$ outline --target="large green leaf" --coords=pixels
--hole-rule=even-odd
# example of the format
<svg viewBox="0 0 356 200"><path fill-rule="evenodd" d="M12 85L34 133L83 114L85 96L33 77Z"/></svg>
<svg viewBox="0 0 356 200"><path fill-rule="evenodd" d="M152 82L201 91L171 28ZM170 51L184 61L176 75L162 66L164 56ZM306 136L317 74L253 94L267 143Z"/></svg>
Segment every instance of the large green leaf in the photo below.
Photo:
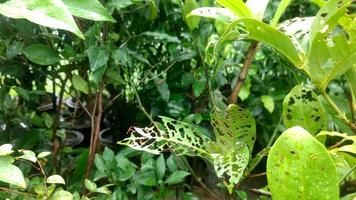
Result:
<svg viewBox="0 0 356 200"><path fill-rule="evenodd" d="M157 154L168 149L170 149L181 155L200 156L205 157L209 157L209 154L206 149L206 145L210 139L204 135L199 131L189 124L171 119L172 118L162 117L161 118L163 122L163 127L157 124L158 128L154 127L148 128L140 128L134 127L129 130L130 135L131 136L117 143L125 145L138 150L145 151L150 153Z"/></svg>
<svg viewBox="0 0 356 200"><path fill-rule="evenodd" d="M115 22L115 19L109 14L104 6L97 0L62 0L63 2L68 8L73 15L79 17L91 20L98 21L108 21Z"/></svg>
<svg viewBox="0 0 356 200"><path fill-rule="evenodd" d="M0 14L4 15L11 18L17 18L15 19L23 18L40 25L58 29L66 30L72 32L78 36L84 39L84 36L77 26L69 10L61 0L40 0L42 1L34 0L11 0L4 3L0 4Z"/></svg>
<svg viewBox="0 0 356 200"><path fill-rule="evenodd" d="M319 142L303 128L296 126L285 131L277 140L270 151L267 163L267 175L268 183L272 196L273 200L308 200L334 200L339 199L339 191L338 178L335 166L330 156L323 145Z"/></svg>
<svg viewBox="0 0 356 200"><path fill-rule="evenodd" d="M58 63L60 60L60 58L57 52L53 49L45 45L39 44L35 44L25 48L23 51L24 55L31 61L34 63L41 65L52 65Z"/></svg>
<svg viewBox="0 0 356 200"><path fill-rule="evenodd" d="M314 92L305 87L301 85L296 85L285 98L283 102L283 117L284 123L287 128L299 125L308 130L310 133L315 134L319 132L327 127L327 119L323 109L322 105L317 96Z"/></svg>
<svg viewBox="0 0 356 200"><path fill-rule="evenodd" d="M185 0L185 3L183 4L182 11L183 17L189 28L191 30L195 29L199 24L200 20L200 18L199 16L195 16L189 15L190 12L195 9L199 7L199 4L194 0Z"/></svg>
<svg viewBox="0 0 356 200"><path fill-rule="evenodd" d="M241 142L247 145L250 152L252 151L256 137L256 128L255 121L252 115L249 111L238 106L234 104L230 104L225 112L217 109L215 109L211 114L211 123L214 129L216 139L216 143L223 149L223 152L229 152L229 150L234 148L237 142Z"/></svg>
<svg viewBox="0 0 356 200"><path fill-rule="evenodd" d="M277 25L281 17L285 11L287 7L288 7L292 0L281 0L281 2L280 2L278 7L272 20L271 24L274 28Z"/></svg>
<svg viewBox="0 0 356 200"><path fill-rule="evenodd" d="M13 160L8 158L10 157L4 156L0 156L0 181L11 184L22 188L26 188L26 184L22 172L19 168L12 164L11 165L11 160Z"/></svg>
<svg viewBox="0 0 356 200"><path fill-rule="evenodd" d="M251 18L241 18L231 23L226 31L225 35L228 35L237 31L241 34L233 34L228 38L231 39L236 36L240 39L251 39L260 42L264 43L272 47L284 56L296 67L302 69L304 63L303 61L304 57L304 53L297 50L295 46L289 37L278 30L267 24Z"/></svg>
<svg viewBox="0 0 356 200"><path fill-rule="evenodd" d="M238 17L251 17L253 16L251 12L244 2L241 0L217 0L218 3L226 8L230 10Z"/></svg>

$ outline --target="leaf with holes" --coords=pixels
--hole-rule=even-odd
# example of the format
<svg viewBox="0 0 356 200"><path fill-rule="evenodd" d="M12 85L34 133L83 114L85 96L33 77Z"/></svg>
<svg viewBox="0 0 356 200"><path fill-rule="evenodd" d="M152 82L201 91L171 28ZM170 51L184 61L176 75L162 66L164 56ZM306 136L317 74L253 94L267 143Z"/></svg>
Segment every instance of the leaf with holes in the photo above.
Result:
<svg viewBox="0 0 356 200"><path fill-rule="evenodd" d="M328 146L334 147L329 151L334 152L340 152L338 151L354 154L356 154L356 136L348 136L348 135L344 133L334 132L322 131L316 135L316 139L317 139L323 144L329 143L328 144Z"/></svg>
<svg viewBox="0 0 356 200"><path fill-rule="evenodd" d="M225 179L226 176L229 177L227 187L230 193L231 193L234 186L241 181L244 171L248 165L249 159L249 155L250 153L247 145L241 142L236 142L236 143L227 150L227 149L223 147L218 143L210 143L210 145L214 145L215 150L222 149L216 153L212 153L213 162L214 168L216 173L219 178Z"/></svg>
<svg viewBox="0 0 356 200"><path fill-rule="evenodd" d="M297 125L301 126L309 131L310 133L315 134L319 132L327 127L327 119L323 109L322 105L317 96L314 92L301 85L296 85L285 98L283 102L283 117L284 123L287 128L292 127Z"/></svg>
<svg viewBox="0 0 356 200"><path fill-rule="evenodd" d="M216 138L216 143L223 148L228 152L235 146L237 142L241 142L247 145L250 152L252 152L253 147L256 137L256 128L255 121L252 115L249 111L238 106L234 104L230 104L225 112L217 109L212 112L211 117L211 121L214 131Z"/></svg>
<svg viewBox="0 0 356 200"><path fill-rule="evenodd" d="M323 145L319 142L309 133L304 129L298 126L285 130L285 132L277 139L270 152L267 162L267 175L268 183L272 196L273 200L285 200L287 196L289 200L312 199L324 200L339 199L339 189L338 178L335 166L329 154Z"/></svg>
<svg viewBox="0 0 356 200"><path fill-rule="evenodd" d="M189 124L169 118L165 117L161 117L164 126L160 126L156 123L157 127L144 128L140 128L134 127L129 130L130 135L131 136L119 142L119 144L125 145L137 150L145 151L150 153L157 154L161 152L169 149L175 151L177 154L182 155L210 157L206 149L205 145L210 139L204 135L198 130Z"/></svg>
<svg viewBox="0 0 356 200"><path fill-rule="evenodd" d="M237 15L236 17L230 10L225 8L211 7L203 7L195 9L189 13L191 14L187 15L189 16L191 15L198 16L215 19L218 20L222 21L226 23L229 23L237 19Z"/></svg>

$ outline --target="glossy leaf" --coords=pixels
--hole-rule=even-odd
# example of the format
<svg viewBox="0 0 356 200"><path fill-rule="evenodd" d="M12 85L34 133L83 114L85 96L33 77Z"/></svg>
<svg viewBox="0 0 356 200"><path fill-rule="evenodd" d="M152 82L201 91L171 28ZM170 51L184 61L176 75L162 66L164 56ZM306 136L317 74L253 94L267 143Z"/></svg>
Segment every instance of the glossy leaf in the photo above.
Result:
<svg viewBox="0 0 356 200"><path fill-rule="evenodd" d="M203 7L199 8L192 10L188 16L192 15L196 16L207 17L205 18L210 18L222 21L226 23L229 23L237 19L237 15L236 17L230 10L225 8L211 7Z"/></svg>
<svg viewBox="0 0 356 200"><path fill-rule="evenodd" d="M36 44L26 47L23 51L24 55L32 62L41 65L50 65L57 64L60 60L60 58L57 52L53 49L45 45L40 44Z"/></svg>
<svg viewBox="0 0 356 200"><path fill-rule="evenodd" d="M195 29L199 24L200 20L200 17L198 16L189 15L190 12L195 9L199 7L199 4L194 0L185 0L185 3L183 4L182 11L183 17L189 28L191 30Z"/></svg>
<svg viewBox="0 0 356 200"><path fill-rule="evenodd" d="M39 159L44 158L51 154L51 152L44 151L46 152L42 152L38 154L37 158Z"/></svg>
<svg viewBox="0 0 356 200"><path fill-rule="evenodd" d="M274 28L278 23L281 17L291 2L293 0L281 0L275 13L271 23L271 24Z"/></svg>
<svg viewBox="0 0 356 200"><path fill-rule="evenodd" d="M72 32L78 36L84 39L84 36L77 26L70 12L63 2L59 0L40 0L42 1L34 0L25 0L27 1L19 0L11 0L4 3L0 4L0 14L4 15L11 18L17 18L15 19L23 18L40 25L58 29L66 30Z"/></svg>
<svg viewBox="0 0 356 200"><path fill-rule="evenodd" d="M97 21L106 21L115 22L115 19L111 16L103 5L97 0L62 0L63 2L74 16L80 17L86 19Z"/></svg>
<svg viewBox="0 0 356 200"><path fill-rule="evenodd" d="M83 78L79 76L74 74L72 77L72 83L75 89L86 94L88 94L89 90L88 84Z"/></svg>
<svg viewBox="0 0 356 200"><path fill-rule="evenodd" d="M244 2L241 0L217 0L218 3L226 8L230 10L238 17L252 17L252 13L251 12Z"/></svg>
<svg viewBox="0 0 356 200"><path fill-rule="evenodd" d="M295 67L299 68L303 68L303 61L304 53L298 51L289 37L276 29L269 25L254 19L250 18L242 18L237 20L230 24L224 35L227 35L239 31L240 34L234 34L227 39L236 39L237 36L239 40L240 39L249 39L264 43L272 47L288 59Z"/></svg>
<svg viewBox="0 0 356 200"><path fill-rule="evenodd" d="M324 200L339 199L339 190L338 179L335 166L330 156L323 145L315 139L312 135L302 128L298 126L285 130L285 132L277 139L270 152L267 162L267 175L268 183L272 196L273 200L285 200L287 196L289 200L312 199Z"/></svg>
<svg viewBox="0 0 356 200"><path fill-rule="evenodd" d="M10 160L5 157L1 156L0 157L0 181L3 182L11 184L22 188L26 188L26 185L22 171L16 166L11 164Z"/></svg>
<svg viewBox="0 0 356 200"><path fill-rule="evenodd" d="M22 151L23 155L19 156L19 158L27 160L32 162L35 163L37 162L37 158L34 152L30 150L22 150L21 153Z"/></svg>
<svg viewBox="0 0 356 200"><path fill-rule="evenodd" d="M12 145L10 144L4 144L0 146L0 156L7 155L8 155L14 152L12 149Z"/></svg>
<svg viewBox="0 0 356 200"><path fill-rule="evenodd" d="M61 177L63 176L57 175L52 175L48 177L46 181L46 183L53 184L65 184L65 182L63 178Z"/></svg>
<svg viewBox="0 0 356 200"><path fill-rule="evenodd" d="M58 190L60 191L56 191L51 198L51 200L73 200L73 196L70 192L62 190Z"/></svg>
<svg viewBox="0 0 356 200"><path fill-rule="evenodd" d="M216 139L216 143L224 149L223 153L224 152L228 152L236 146L237 142L241 142L247 145L250 152L252 151L256 137L256 128L255 121L252 115L249 111L238 106L234 104L230 104L225 112L217 109L215 109L211 114L211 123L214 129Z"/></svg>
<svg viewBox="0 0 356 200"><path fill-rule="evenodd" d="M166 184L171 185L183 182L185 178L186 177L191 174L189 172L183 171L177 170L179 171L174 171L173 173L169 175L165 181Z"/></svg>
<svg viewBox="0 0 356 200"><path fill-rule="evenodd" d="M301 85L296 85L285 98L283 102L283 118L285 126L288 128L299 125L308 130L311 134L315 134L319 132L327 127L327 119L324 110L320 101L317 95L312 91L305 87Z"/></svg>
<svg viewBox="0 0 356 200"><path fill-rule="evenodd" d="M95 192L97 188L97 185L93 182L87 179L85 179L84 184L87 189L92 192Z"/></svg>

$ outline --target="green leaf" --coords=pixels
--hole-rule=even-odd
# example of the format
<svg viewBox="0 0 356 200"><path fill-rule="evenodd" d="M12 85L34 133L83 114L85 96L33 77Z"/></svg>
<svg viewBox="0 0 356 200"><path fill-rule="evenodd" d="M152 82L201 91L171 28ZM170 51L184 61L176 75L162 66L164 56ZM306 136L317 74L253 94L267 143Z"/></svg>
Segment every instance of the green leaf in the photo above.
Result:
<svg viewBox="0 0 356 200"><path fill-rule="evenodd" d="M252 13L251 12L244 2L241 0L217 0L218 3L226 8L230 10L238 17L252 17Z"/></svg>
<svg viewBox="0 0 356 200"><path fill-rule="evenodd" d="M26 47L23 51L24 55L32 62L41 65L52 65L58 63L60 60L60 58L57 52L53 49L45 45L40 44L36 44Z"/></svg>
<svg viewBox="0 0 356 200"><path fill-rule="evenodd" d="M157 178L155 172L152 170L146 170L144 171L140 170L134 177L134 181L138 184L146 186L153 186L157 185Z"/></svg>
<svg viewBox="0 0 356 200"><path fill-rule="evenodd" d="M303 61L304 57L304 53L298 51L293 43L289 37L276 29L269 25L254 19L250 18L242 18L237 20L230 24L223 37L222 35L223 40L218 42L218 44L222 42L226 42L226 40L236 39L237 36L239 40L240 39L249 39L264 43L272 47L288 59L294 66L298 68L302 68L304 63Z"/></svg>
<svg viewBox="0 0 356 200"><path fill-rule="evenodd" d="M211 114L211 123L214 129L215 136L217 145L221 147L224 151L222 152L230 152L236 146L237 142L241 142L247 145L250 152L252 151L256 137L256 128L255 121L252 115L249 111L238 106L234 104L230 104L226 111L222 111L215 108Z"/></svg>
<svg viewBox="0 0 356 200"><path fill-rule="evenodd" d="M160 94L162 99L167 102L169 101L170 95L170 91L167 83L166 80L162 79L155 78L154 81L155 84Z"/></svg>
<svg viewBox="0 0 356 200"><path fill-rule="evenodd" d="M99 1L95 0L74 0L76 1L70 0L63 0L63 2L74 16L80 17L86 19L97 21L105 21L116 22L114 18L108 13L106 9Z"/></svg>
<svg viewBox="0 0 356 200"><path fill-rule="evenodd" d="M250 151L246 144L242 142L237 142L228 149L222 150L218 150L225 148L222 143L211 144L211 148L217 150L217 153L212 153L213 161L214 168L216 173L219 178L224 179L228 176L228 181L227 185L230 195L232 192L232 190L236 184L240 182L243 176L244 171L248 164Z"/></svg>
<svg viewBox="0 0 356 200"><path fill-rule="evenodd" d="M246 5L249 9L255 18L261 21L262 21L267 5L269 1L270 0L247 0L246 3Z"/></svg>
<svg viewBox="0 0 356 200"><path fill-rule="evenodd" d="M285 200L288 196L288 200L313 199L324 200L339 199L339 190L338 179L335 166L330 156L323 145L316 140L315 138L302 128L297 126L286 130L277 140L270 152L267 162L267 175L268 183L272 196L273 200Z"/></svg>
<svg viewBox="0 0 356 200"><path fill-rule="evenodd" d="M63 178L61 177L63 176L57 175L52 175L48 177L46 181L46 183L51 184L65 184L65 182Z"/></svg>
<svg viewBox="0 0 356 200"><path fill-rule="evenodd" d="M199 16L203 17L210 18L222 21L226 23L229 23L237 19L237 18L230 10L225 8L211 7L202 7L200 8L199 8L192 10L188 16Z"/></svg>
<svg viewBox="0 0 356 200"><path fill-rule="evenodd" d="M7 155L8 155L14 152L12 149L12 145L10 144L4 144L0 146L0 156Z"/></svg>
<svg viewBox="0 0 356 200"><path fill-rule="evenodd" d="M205 157L206 156L210 156L206 150L205 144L211 140L203 134L198 130L191 125L180 121L177 121L167 117L161 117L163 123L163 127L156 124L157 128L156 127L146 128L141 128L133 127L131 130L130 137L118 142L120 144L125 145L137 150L145 151L150 153L157 154L169 148L180 155L199 156Z"/></svg>
<svg viewBox="0 0 356 200"><path fill-rule="evenodd" d="M162 180L165 174L166 168L165 159L163 155L162 154L157 158L156 163L156 167L158 179Z"/></svg>
<svg viewBox="0 0 356 200"><path fill-rule="evenodd" d="M271 24L273 27L277 26L278 23L281 17L285 11L287 7L288 7L292 0L281 0L281 2L280 2L273 18Z"/></svg>
<svg viewBox="0 0 356 200"><path fill-rule="evenodd" d="M16 40L13 41L7 46L6 51L6 56L8 59L12 59L13 58L21 53L24 45L24 43Z"/></svg>
<svg viewBox="0 0 356 200"><path fill-rule="evenodd" d="M91 46L88 50L87 52L88 54L90 66L91 71L93 71L93 72L99 69L105 65L109 59L110 53L110 49L106 47L101 47Z"/></svg>
<svg viewBox="0 0 356 200"><path fill-rule="evenodd" d="M194 80L193 85L194 96L197 97L198 97L204 92L205 88L205 86L206 86L204 81L200 80Z"/></svg>
<svg viewBox="0 0 356 200"><path fill-rule="evenodd" d="M86 94L88 94L89 90L88 83L81 77L75 74L72 77L72 81L73 87L77 90Z"/></svg>
<svg viewBox="0 0 356 200"><path fill-rule="evenodd" d="M84 184L87 189L92 192L95 192L97 188L97 185L93 182L87 179L86 178Z"/></svg>
<svg viewBox="0 0 356 200"><path fill-rule="evenodd" d="M51 154L51 152L44 151L46 152L42 152L38 154L37 158L40 159L45 157Z"/></svg>
<svg viewBox="0 0 356 200"><path fill-rule="evenodd" d="M70 192L62 190L58 190L60 191L56 191L51 198L51 200L73 200L73 196Z"/></svg>
<svg viewBox="0 0 356 200"><path fill-rule="evenodd" d="M70 12L63 2L58 0L40 0L42 1L34 0L25 0L27 1L19 0L9 0L4 3L0 4L0 14L4 15L8 17L18 19L23 18L40 25L58 29L66 30L72 32L84 40L84 36L77 26Z"/></svg>
<svg viewBox="0 0 356 200"><path fill-rule="evenodd" d="M274 106L275 108L273 97L268 95L262 95L261 98L261 100L265 108L271 113L274 111Z"/></svg>
<svg viewBox="0 0 356 200"><path fill-rule="evenodd" d="M37 158L34 152L30 150L21 150L20 152L24 153L22 154L24 155L19 156L19 158L27 160L32 162L35 163L37 162Z"/></svg>
<svg viewBox="0 0 356 200"><path fill-rule="evenodd" d="M326 144L326 142L330 137L331 142L329 141L328 140L328 145L332 147L335 147L330 150L332 153L337 152L344 152L352 154L356 154L356 136L348 136L348 135L344 133L332 132L324 131L322 131L316 135L316 139L318 139L322 144Z"/></svg>
<svg viewBox="0 0 356 200"><path fill-rule="evenodd" d="M199 7L199 4L194 0L185 0L185 3L183 4L182 11L183 17L189 28L191 30L195 29L199 24L200 20L200 17L198 16L194 16L188 15L191 11Z"/></svg>
<svg viewBox="0 0 356 200"><path fill-rule="evenodd" d="M301 85L296 85L285 98L283 102L283 118L285 126L288 128L299 125L309 131L310 133L315 134L326 128L327 128L327 118L321 103L317 95L312 91L305 87Z"/></svg>
<svg viewBox="0 0 356 200"><path fill-rule="evenodd" d="M105 147L103 154L103 159L105 163L105 167L108 169L114 169L115 167L115 156L114 152L110 149L111 148Z"/></svg>
<svg viewBox="0 0 356 200"><path fill-rule="evenodd" d="M118 177L120 181L125 181L132 177L135 174L136 170L136 166L125 157L120 155L116 155L115 157L116 163L119 169L119 175Z"/></svg>
<svg viewBox="0 0 356 200"><path fill-rule="evenodd" d="M22 188L26 188L26 184L22 171L17 167L8 162L9 160L9 159L1 157L0 158L0 181L14 185Z"/></svg>
<svg viewBox="0 0 356 200"><path fill-rule="evenodd" d="M180 171L179 169L178 171L174 171L173 173L169 175L165 181L166 184L171 185L183 182L186 176L190 175L190 173L185 171Z"/></svg>

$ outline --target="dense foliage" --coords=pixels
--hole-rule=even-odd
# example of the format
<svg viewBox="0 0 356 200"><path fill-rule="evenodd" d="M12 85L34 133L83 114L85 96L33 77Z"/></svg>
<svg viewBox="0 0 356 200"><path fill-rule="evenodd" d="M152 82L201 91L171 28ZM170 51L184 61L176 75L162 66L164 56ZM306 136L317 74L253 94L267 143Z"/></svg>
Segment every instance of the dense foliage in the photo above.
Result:
<svg viewBox="0 0 356 200"><path fill-rule="evenodd" d="M356 103L356 36L355 3L351 0L306 1L230 0L109 0L0 0L0 198L17 199L185 199L308 199L327 200L356 198L356 125L355 121Z"/></svg>

